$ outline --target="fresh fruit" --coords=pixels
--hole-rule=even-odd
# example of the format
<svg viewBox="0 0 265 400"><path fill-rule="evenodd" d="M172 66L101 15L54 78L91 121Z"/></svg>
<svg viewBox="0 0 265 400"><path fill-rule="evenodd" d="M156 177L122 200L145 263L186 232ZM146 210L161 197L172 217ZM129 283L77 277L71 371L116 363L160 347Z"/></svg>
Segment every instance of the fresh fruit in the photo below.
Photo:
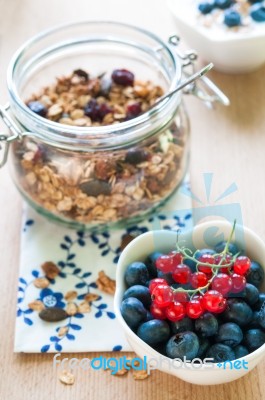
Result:
<svg viewBox="0 0 265 400"><path fill-rule="evenodd" d="M167 285L163 285L161 284L156 286L152 293L152 298L155 304L161 307L166 307L170 305L173 301L174 297L173 296L173 292L171 288Z"/></svg>
<svg viewBox="0 0 265 400"><path fill-rule="evenodd" d="M152 301L151 300L151 295L148 288L144 286L140 285L136 285L132 286L126 290L123 296L123 300L124 300L131 297L136 298L141 301L143 305L147 308L150 307Z"/></svg>
<svg viewBox="0 0 265 400"><path fill-rule="evenodd" d="M189 297L187 293L182 291L176 291L173 293L174 301L175 302L179 302L185 305L188 303L189 299Z"/></svg>
<svg viewBox="0 0 265 400"><path fill-rule="evenodd" d="M173 257L172 257L169 255L163 255L156 260L156 265L157 269L161 271L163 273L168 273L172 272L172 271L174 264Z"/></svg>
<svg viewBox="0 0 265 400"><path fill-rule="evenodd" d="M140 325L137 331L137 335L145 342L150 345L154 345L163 342L167 341L170 335L170 329L168 323L165 321L155 320L151 320Z"/></svg>
<svg viewBox="0 0 265 400"><path fill-rule="evenodd" d="M146 283L149 279L149 274L147 268L145 264L141 262L134 262L130 264L129 264L126 270L125 275L125 281L126 283L129 287L135 285L145 285Z"/></svg>
<svg viewBox="0 0 265 400"><path fill-rule="evenodd" d="M206 312L197 319L195 321L195 329L196 333L202 337L208 337L213 336L217 333L218 329L218 322L216 318L213 314Z"/></svg>
<svg viewBox="0 0 265 400"><path fill-rule="evenodd" d="M123 300L121 304L121 314L128 325L133 330L137 328L141 322L145 320L147 316L147 312L143 305L138 299L134 298L128 298L124 300Z"/></svg>
<svg viewBox="0 0 265 400"><path fill-rule="evenodd" d="M27 104L27 105L31 111L32 111L36 114L40 116L45 117L47 114L47 109L43 104L38 101L32 101Z"/></svg>
<svg viewBox="0 0 265 400"><path fill-rule="evenodd" d="M189 282L191 274L191 270L190 269L187 265L183 264L178 264L180 265L175 266L172 272L172 276L173 278L177 283L186 284Z"/></svg>
<svg viewBox="0 0 265 400"><path fill-rule="evenodd" d="M204 308L208 311L215 313L219 313L223 311L225 311L224 310L226 306L226 300L221 293L215 290L209 290L203 295L203 299L202 301Z"/></svg>
<svg viewBox="0 0 265 400"><path fill-rule="evenodd" d="M200 301L196 299L192 299L187 303L186 308L186 310L187 316L193 319L197 319L198 318L203 314L204 310L204 309Z"/></svg>
<svg viewBox="0 0 265 400"><path fill-rule="evenodd" d="M183 332L188 331L193 331L194 326L193 324L193 320L186 316L182 319L174 322L171 322L170 325L171 329L174 334Z"/></svg>
<svg viewBox="0 0 265 400"><path fill-rule="evenodd" d="M224 296L230 292L233 286L233 284L232 280L230 276L224 273L219 273L213 278L211 286L213 290L215 290L222 294Z"/></svg>
<svg viewBox="0 0 265 400"><path fill-rule="evenodd" d="M241 345L239 345L233 348L235 354L235 358L238 359L242 357L244 357L249 354L248 350L245 346Z"/></svg>
<svg viewBox="0 0 265 400"><path fill-rule="evenodd" d="M163 254L159 252L153 252L146 258L145 262L144 262L148 270L149 274L151 278L156 278L157 276L156 260Z"/></svg>
<svg viewBox="0 0 265 400"><path fill-rule="evenodd" d="M244 276L233 273L234 274L231 274L232 283L232 287L231 292L234 293L239 293L243 291L245 289L246 285L246 279Z"/></svg>
<svg viewBox="0 0 265 400"><path fill-rule="evenodd" d="M167 283L168 285L172 285L176 283L175 282L172 277L172 275L169 271L169 273L163 273L163 272L158 270L157 274L158 278L164 279Z"/></svg>
<svg viewBox="0 0 265 400"><path fill-rule="evenodd" d="M246 275L248 272L250 268L251 264L251 262L249 258L245 256L240 256L238 257L237 257L234 263L233 268L234 272L239 275Z"/></svg>
<svg viewBox="0 0 265 400"><path fill-rule="evenodd" d="M167 356L174 359L177 358L183 360L185 356L187 360L191 360L197 356L199 348L199 341L197 335L193 332L188 331L184 332L178 333L171 337L167 343L166 348L166 352Z"/></svg>
<svg viewBox="0 0 265 400"><path fill-rule="evenodd" d="M249 324L253 316L253 312L250 307L245 301L241 299L232 298L227 300L227 307L223 314L223 317L226 322L233 322L237 324L241 327L245 326L245 325Z"/></svg>
<svg viewBox="0 0 265 400"><path fill-rule="evenodd" d="M257 288L253 285L249 283L247 283L244 290L244 300L251 306L255 304L259 299L259 292Z"/></svg>
<svg viewBox="0 0 265 400"><path fill-rule="evenodd" d="M197 356L197 358L201 359L201 360L205 358L206 357L206 353L209 348L211 345L210 340L206 337L199 337L199 348Z"/></svg>
<svg viewBox="0 0 265 400"><path fill-rule="evenodd" d="M253 352L254 351L260 347L265 343L265 333L260 329L250 329L252 330L248 330L244 335L244 343L249 351L249 352Z"/></svg>
<svg viewBox="0 0 265 400"><path fill-rule="evenodd" d="M190 280L191 286L196 289L199 288L203 287L208 283L208 279L205 273L201 272L196 272L191 275Z"/></svg>
<svg viewBox="0 0 265 400"><path fill-rule="evenodd" d="M259 288L264 279L264 271L260 264L256 262L252 261L251 264L250 268L246 277L248 283L250 283Z"/></svg>
<svg viewBox="0 0 265 400"><path fill-rule="evenodd" d="M214 4L215 4L216 7L222 9L226 9L230 7L233 3L233 0L215 0Z"/></svg>
<svg viewBox="0 0 265 400"><path fill-rule="evenodd" d="M200 262L203 263L207 263L213 265L215 264L215 259L213 255L209 254L203 254L199 257L198 262L199 260L198 269L199 271L209 275L213 274L212 273L212 267L208 266L201 265Z"/></svg>
<svg viewBox="0 0 265 400"><path fill-rule="evenodd" d="M165 314L168 320L175 322L176 321L183 319L185 315L185 310L184 305L178 302L175 302L166 307L165 312Z"/></svg>
<svg viewBox="0 0 265 400"><path fill-rule="evenodd" d="M117 69L115 70L114 70L111 77L112 77L113 82L119 85L124 86L132 86L134 82L134 74L126 69Z"/></svg>
<svg viewBox="0 0 265 400"><path fill-rule="evenodd" d="M240 13L234 10L230 10L230 9L226 11L224 17L224 24L228 26L229 27L233 27L241 25L241 17Z"/></svg>
<svg viewBox="0 0 265 400"><path fill-rule="evenodd" d="M255 22L265 22L265 6L262 4L256 4L252 6L250 10L250 15Z"/></svg>
<svg viewBox="0 0 265 400"><path fill-rule="evenodd" d="M214 249L216 253L222 253L224 250L227 243L226 241L221 241L223 242L219 242L214 248ZM228 248L228 253L235 255L239 253L239 250L235 243L229 243Z"/></svg>
<svg viewBox="0 0 265 400"><path fill-rule="evenodd" d="M234 347L240 344L243 339L243 333L240 327L236 324L232 322L228 322L220 326L216 338L215 337L216 342L221 343L227 345L231 347Z"/></svg>
<svg viewBox="0 0 265 400"><path fill-rule="evenodd" d="M156 319L160 320L164 320L166 319L165 308L162 308L157 305L158 304L152 303L150 307L150 312L152 316Z"/></svg>
<svg viewBox="0 0 265 400"><path fill-rule="evenodd" d="M265 308L264 303L263 305L259 311L258 312L258 321L260 325L264 330L265 328Z"/></svg>
<svg viewBox="0 0 265 400"><path fill-rule="evenodd" d="M200 3L198 6L199 11L203 14L209 14L214 8L214 3L212 2L202 2L204 3Z"/></svg>
<svg viewBox="0 0 265 400"><path fill-rule="evenodd" d="M254 311L258 311L262 308L265 303L265 293L261 292L263 293L259 293L259 298L258 300L252 307Z"/></svg>
<svg viewBox="0 0 265 400"><path fill-rule="evenodd" d="M228 346L220 343L218 343L213 345L207 350L206 355L207 358L212 358L214 363L221 363L226 361L230 361L235 359L235 354L231 347Z"/></svg>
<svg viewBox="0 0 265 400"><path fill-rule="evenodd" d="M161 278L154 278L156 279L152 279L149 283L149 290L150 294L152 294L156 286L161 285L166 285L164 286L168 285L167 281L165 279Z"/></svg>

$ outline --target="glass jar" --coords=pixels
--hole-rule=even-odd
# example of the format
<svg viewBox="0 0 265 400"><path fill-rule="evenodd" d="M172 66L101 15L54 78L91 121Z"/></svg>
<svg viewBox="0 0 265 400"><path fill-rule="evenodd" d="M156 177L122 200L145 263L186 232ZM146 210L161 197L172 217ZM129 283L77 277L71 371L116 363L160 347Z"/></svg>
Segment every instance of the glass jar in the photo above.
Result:
<svg viewBox="0 0 265 400"><path fill-rule="evenodd" d="M178 187L183 179L187 167L189 148L189 121L181 100L181 91L133 119L112 125L85 127L71 126L49 120L32 112L25 102L32 95L59 77L79 68L95 76L121 67L132 71L139 80L149 80L162 87L165 92L174 90L180 82L182 73L182 64L175 50L152 34L141 29L119 23L107 22L85 22L59 27L42 33L28 42L15 54L9 66L7 78L12 117L1 107L1 115L11 131L11 136L1 136L2 144L6 141L6 156L9 144L11 144L11 165L14 181L21 194L32 207L47 218L70 227L78 229L97 229L109 226L119 226L129 219L138 219L153 211L167 200Z"/></svg>

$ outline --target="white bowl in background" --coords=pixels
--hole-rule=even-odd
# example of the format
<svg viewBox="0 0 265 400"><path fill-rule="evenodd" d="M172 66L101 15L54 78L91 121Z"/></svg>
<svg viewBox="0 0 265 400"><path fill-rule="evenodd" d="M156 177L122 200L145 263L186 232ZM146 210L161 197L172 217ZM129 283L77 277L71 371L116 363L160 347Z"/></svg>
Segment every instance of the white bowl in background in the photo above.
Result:
<svg viewBox="0 0 265 400"><path fill-rule="evenodd" d="M124 250L121 255L118 263L116 275L116 291L114 299L114 307L117 318L125 334L128 341L135 353L142 357L146 356L147 360L154 358L159 358L160 354L138 337L127 325L120 312L120 307L126 287L124 280L124 275L127 267L131 262L138 261L144 261L149 254L155 251L167 253L176 247L177 233L165 230L163 231L151 231L143 234L134 239ZM248 364L248 369L224 369L220 368L216 365L210 369L204 365L199 369L188 369L183 366L178 369L171 368L168 363L163 363L157 368L193 384L208 385L221 384L235 380L245 375L257 365L265 355L265 344L258 349L243 358ZM231 231L232 227L231 223L220 221L212 221L200 224L188 232L179 235L179 241L185 240L185 246L199 248L212 247L220 241L220 233L226 241ZM265 251L265 244L255 233L246 227L236 226L235 233L235 240L233 240L240 248L245 250L246 254L252 259L260 263L264 269ZM265 289L265 282L262 288Z"/></svg>
<svg viewBox="0 0 265 400"><path fill-rule="evenodd" d="M253 22L254 28L249 31L235 31L227 29L214 28L214 25L210 28L205 27L198 23L197 17L198 13L197 6L198 2L194 0L168 0L168 5L174 16L176 21L180 36L190 46L196 50L201 57L206 61L213 62L216 69L222 72L229 73L243 73L252 71L262 66L265 62L265 22L261 23L257 23Z"/></svg>

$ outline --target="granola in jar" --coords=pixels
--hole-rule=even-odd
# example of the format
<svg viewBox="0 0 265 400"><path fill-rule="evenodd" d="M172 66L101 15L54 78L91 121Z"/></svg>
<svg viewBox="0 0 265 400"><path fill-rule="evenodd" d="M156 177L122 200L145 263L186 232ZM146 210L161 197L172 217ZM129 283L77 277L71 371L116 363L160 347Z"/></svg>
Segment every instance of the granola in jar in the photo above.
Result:
<svg viewBox="0 0 265 400"><path fill-rule="evenodd" d="M66 221L92 225L98 225L119 221L144 214L156 207L172 193L182 180L186 161L187 132L178 121L180 111L176 119L169 121L165 128L150 137L130 146L125 146L119 149L82 152L61 149L27 138L14 146L16 165L22 180L22 192L33 204ZM146 112L163 93L163 89L150 81L142 81L135 79L134 74L126 69L114 70L109 78L106 73L98 77L90 77L86 71L78 69L68 76L58 78L55 84L46 87L39 93L32 96L26 103L31 110L38 115L62 125L62 131L64 126L87 127L95 127L95 137L97 126L117 125L135 118Z"/></svg>

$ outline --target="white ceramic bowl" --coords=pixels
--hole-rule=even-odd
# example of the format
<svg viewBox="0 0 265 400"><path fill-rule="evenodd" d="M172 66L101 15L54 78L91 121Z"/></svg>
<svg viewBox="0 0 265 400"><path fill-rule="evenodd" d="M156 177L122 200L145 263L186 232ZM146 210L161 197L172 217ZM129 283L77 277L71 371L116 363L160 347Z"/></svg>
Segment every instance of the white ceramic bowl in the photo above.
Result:
<svg viewBox="0 0 265 400"><path fill-rule="evenodd" d="M196 19L197 12L197 4L195 0L168 0L168 5L175 18L179 34L191 47L195 49L204 60L213 62L216 69L222 72L231 73L238 73L249 72L262 66L265 62L265 23L254 23L254 28L248 32L242 31L235 32L228 29L221 30L213 27L207 28L198 23Z"/></svg>
<svg viewBox="0 0 265 400"><path fill-rule="evenodd" d="M134 351L142 358L146 355L147 361L154 358L158 359L160 354L140 339L128 326L121 315L120 310L120 306L125 289L124 274L127 267L132 261L144 261L149 254L155 251L165 252L166 253L175 248L177 234L173 232L164 230L166 231L153 231L145 233L134 239L124 250L121 255L117 268L116 282L117 286L114 301L114 307L120 325L124 332L129 343ZM210 369L204 365L199 369L191 369L184 365L177 369L173 368L168 363L169 358L164 357L164 362L157 369L175 376L193 384L208 385L221 384L235 380L246 374L257 365L257 364L265 355L265 345L243 358L248 364L248 369L241 368L239 369L221 368L216 365ZM217 221L212 221L198 225L190 231L179 235L179 241L185 240L185 245L198 248L212 247L221 240L228 238L232 228L231 224L227 222ZM237 226L235 232L235 241L238 245L240 249L244 249L247 255L252 259L260 263L264 268L265 252L265 245L261 239L252 231L248 228Z"/></svg>

